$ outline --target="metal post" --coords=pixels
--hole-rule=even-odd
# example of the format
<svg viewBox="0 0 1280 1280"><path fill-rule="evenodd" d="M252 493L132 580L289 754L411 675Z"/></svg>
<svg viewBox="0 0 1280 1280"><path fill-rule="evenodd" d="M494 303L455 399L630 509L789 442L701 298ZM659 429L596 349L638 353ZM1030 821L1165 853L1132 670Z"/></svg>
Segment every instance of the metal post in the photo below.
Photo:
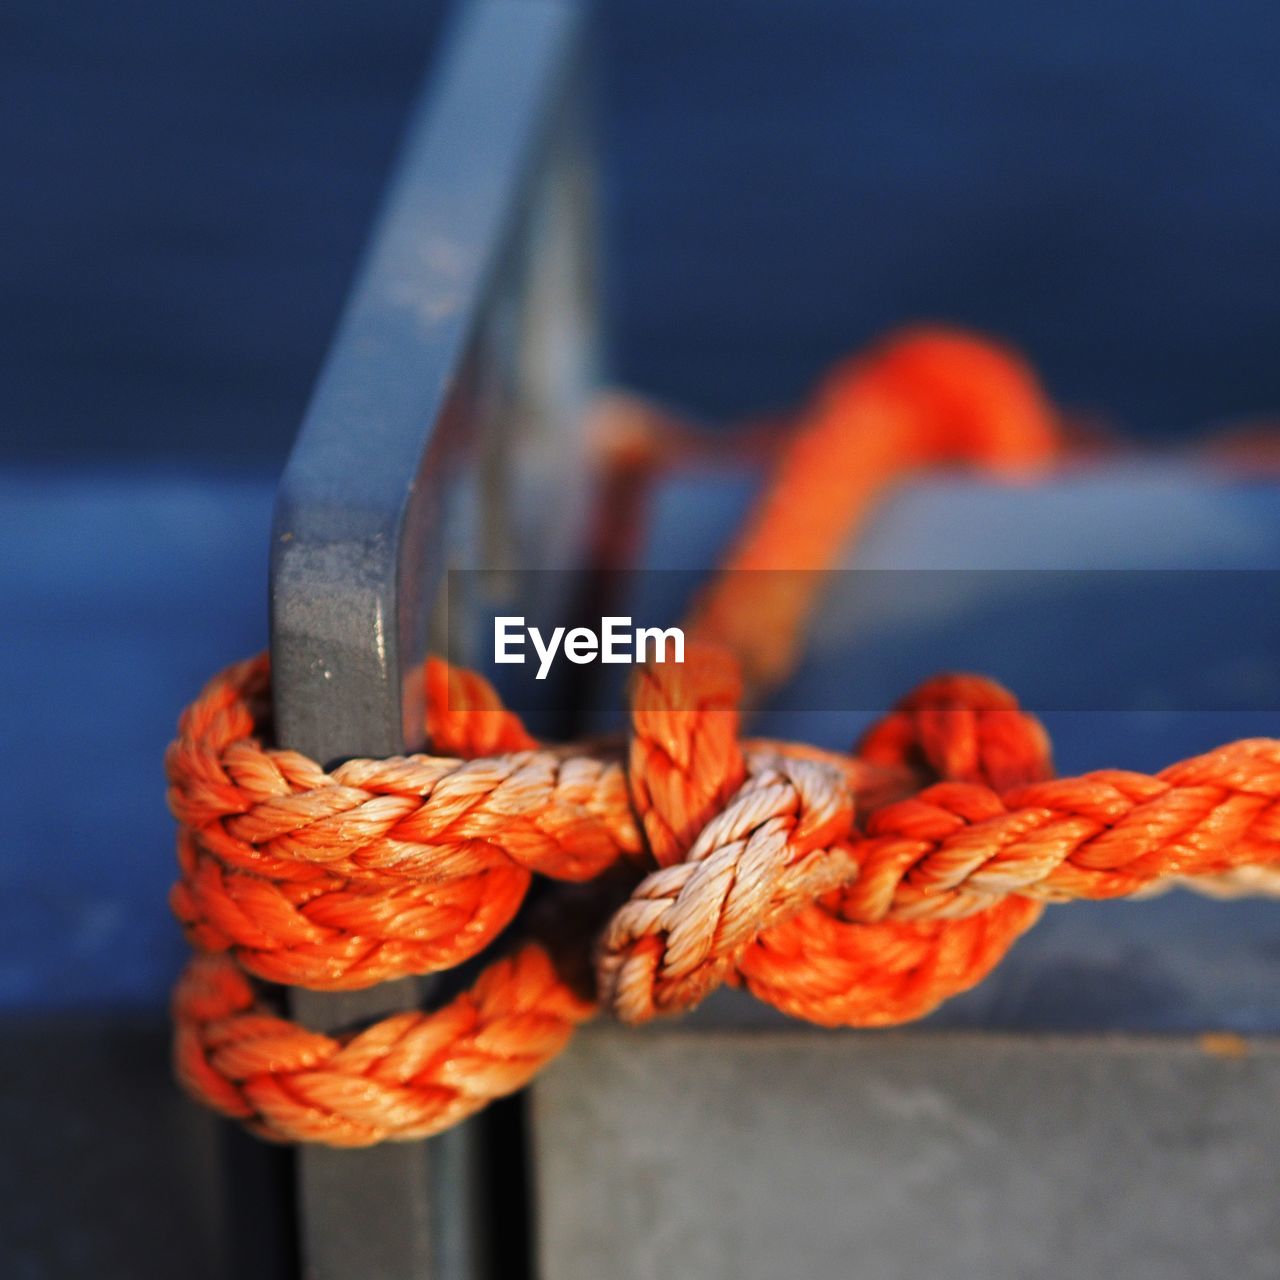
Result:
<svg viewBox="0 0 1280 1280"><path fill-rule="evenodd" d="M464 10L410 130L399 168L279 489L272 546L271 625L274 706L278 741L324 761L399 753L422 746L421 659L440 618L433 613L448 568L483 565L493 552L481 542L498 509L543 513L520 533L533 566L557 562L552 546L564 542L570 504L524 493L537 467L520 476L481 463L501 433L519 427L522 444L547 454L549 423L577 421L575 395L589 372L588 221L573 216L572 176L584 167L575 126L583 25L580 7L566 0L481 0ZM297 1193L304 1274L317 1280L465 1280L480 1267L465 1226L476 1210L465 1183L472 1162L466 1126L456 1137L352 1152L305 1148L298 1153ZM424 1000L426 982L407 979L358 993L290 992L291 1013L317 1030L343 1029ZM568 338L560 351L564 376L549 380L532 326L533 312ZM544 475L562 491L572 470Z"/></svg>

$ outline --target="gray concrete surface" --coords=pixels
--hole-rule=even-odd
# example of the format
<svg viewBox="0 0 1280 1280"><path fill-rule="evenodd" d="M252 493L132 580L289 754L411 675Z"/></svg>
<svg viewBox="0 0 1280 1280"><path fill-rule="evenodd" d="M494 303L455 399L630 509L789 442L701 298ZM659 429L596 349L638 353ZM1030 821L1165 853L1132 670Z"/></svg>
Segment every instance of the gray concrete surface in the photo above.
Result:
<svg viewBox="0 0 1280 1280"><path fill-rule="evenodd" d="M538 1252L541 1280L792 1280L1260 1280L1280 1275L1280 1216L1275 1213L1280 1056L1275 1042L1254 1042L1243 1057L1220 1057L1182 1040L915 1033L872 1035L801 1030L743 1035L665 1029L649 1033L585 1032L534 1088Z"/></svg>

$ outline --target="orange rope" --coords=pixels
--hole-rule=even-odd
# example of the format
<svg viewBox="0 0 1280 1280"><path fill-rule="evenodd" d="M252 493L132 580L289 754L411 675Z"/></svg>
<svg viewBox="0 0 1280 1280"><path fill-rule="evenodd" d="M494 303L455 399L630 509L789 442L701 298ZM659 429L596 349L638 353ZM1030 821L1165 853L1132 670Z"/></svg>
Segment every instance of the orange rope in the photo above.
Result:
<svg viewBox="0 0 1280 1280"><path fill-rule="evenodd" d="M435 755L347 762L332 770L268 743L269 671L262 657L219 674L185 713L166 759L182 869L172 905L198 951L174 995L176 1071L195 1097L271 1139L354 1145L432 1135L525 1083L599 1007L630 1023L690 1007L721 982L737 983L789 1014L827 1025L884 1025L918 1017L984 978L1048 902L1149 893L1183 880L1216 892L1259 886L1280 860L1280 741L1242 741L1151 775L1113 770L1054 781L1045 731L1005 690L977 676L942 676L925 684L872 729L852 756L740 737L742 697L786 672L818 585L815 573L757 575L748 591L736 569L825 569L883 488L917 467L952 462L1023 473L1054 458L1058 436L1054 415L1029 371L1009 354L969 336L928 330L906 335L835 371L807 409L752 522L694 612L685 664L642 668L632 685L629 744L540 746L479 676L429 661L427 732ZM487 967L473 987L437 1011L399 1014L341 1036L319 1035L273 1014L248 976L321 989L349 988L452 967L484 950L514 917L534 876L599 883L596 901L562 890L551 906L571 911Z"/></svg>

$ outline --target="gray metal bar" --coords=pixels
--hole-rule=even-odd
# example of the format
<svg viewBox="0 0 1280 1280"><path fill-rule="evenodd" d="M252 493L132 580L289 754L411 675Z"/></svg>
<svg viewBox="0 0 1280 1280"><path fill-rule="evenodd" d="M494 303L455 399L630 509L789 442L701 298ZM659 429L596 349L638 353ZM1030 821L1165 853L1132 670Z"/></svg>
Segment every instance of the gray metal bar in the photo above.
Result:
<svg viewBox="0 0 1280 1280"><path fill-rule="evenodd" d="M531 434L547 389L528 373L532 301L548 292L538 282L539 239L554 253L563 218L547 215L565 188L564 169L575 144L564 139L582 34L580 7L565 0L482 0L463 12L408 136L400 167L281 483L273 531L271 613L274 708L278 741L327 762L353 756L394 754L421 745L423 708L419 669L447 567L484 563L485 503L516 506L513 491L476 466L501 426ZM465 1129L447 1140L351 1152L305 1149L298 1154L298 1199L304 1274L317 1280L405 1280L430 1276L458 1280L476 1273L464 1223L471 1213L463 1172L475 1164ZM291 992L291 1012L310 1026L331 1031L421 1003L424 983L410 979L344 995ZM578 260L588 247L560 237L558 275L575 279L554 289L571 331L587 331ZM568 365L583 367L585 346L580 342Z"/></svg>

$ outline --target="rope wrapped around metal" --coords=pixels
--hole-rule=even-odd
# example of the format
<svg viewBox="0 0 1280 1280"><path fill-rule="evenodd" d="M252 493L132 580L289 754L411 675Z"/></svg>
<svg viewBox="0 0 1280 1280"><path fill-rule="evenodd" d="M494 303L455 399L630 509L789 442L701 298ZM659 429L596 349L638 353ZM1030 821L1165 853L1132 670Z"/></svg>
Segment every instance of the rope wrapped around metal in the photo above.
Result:
<svg viewBox="0 0 1280 1280"><path fill-rule="evenodd" d="M878 1026L917 1018L982 980L1049 902L1151 894L1178 883L1218 894L1280 889L1280 741L1242 740L1150 775L1112 769L1055 779L1045 730L1005 689L977 675L941 675L911 693L847 755L740 735L743 695L782 679L794 659L819 580L814 573L753 575L749 593L738 570L828 568L884 489L924 466L967 465L1027 479L1059 456L1059 421L1032 374L1014 354L962 332L910 331L835 369L800 416L763 501L690 617L685 663L642 667L631 684L628 741L554 746L536 743L478 674L428 662L427 755L348 761L331 770L271 742L270 673L264 656L218 674L183 715L166 759L181 871L171 903L196 951L174 994L176 1074L194 1097L269 1139L353 1146L430 1136L527 1083L585 1020L604 1012L631 1024L691 1007L721 983L737 984L790 1015L825 1025ZM501 950L471 987L436 1010L401 1013L342 1035L320 1035L274 1014L255 980L337 990L453 968L496 944ZM554 890L519 941L498 943L536 878L586 884Z"/></svg>

